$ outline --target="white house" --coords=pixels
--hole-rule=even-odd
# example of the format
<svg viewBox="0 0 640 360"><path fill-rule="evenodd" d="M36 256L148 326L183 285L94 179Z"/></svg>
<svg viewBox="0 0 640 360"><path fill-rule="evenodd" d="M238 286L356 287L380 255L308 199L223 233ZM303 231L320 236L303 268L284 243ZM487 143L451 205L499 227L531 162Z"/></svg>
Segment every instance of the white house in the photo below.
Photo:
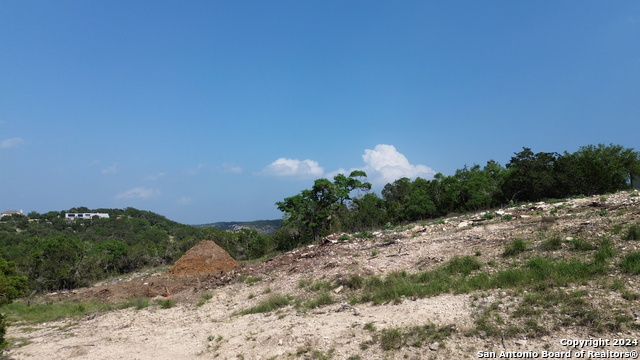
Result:
<svg viewBox="0 0 640 360"><path fill-rule="evenodd" d="M65 215L65 219L69 220L82 219L90 219L105 218L109 218L109 214L107 213L66 213Z"/></svg>
<svg viewBox="0 0 640 360"><path fill-rule="evenodd" d="M16 211L18 210L8 210L1 213L0 217L15 215L24 215L22 210Z"/></svg>

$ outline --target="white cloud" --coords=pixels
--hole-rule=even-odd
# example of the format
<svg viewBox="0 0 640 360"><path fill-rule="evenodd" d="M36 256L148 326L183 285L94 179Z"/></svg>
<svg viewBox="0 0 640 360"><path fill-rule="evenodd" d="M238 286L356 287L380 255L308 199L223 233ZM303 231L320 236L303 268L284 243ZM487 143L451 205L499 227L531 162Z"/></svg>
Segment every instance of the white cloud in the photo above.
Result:
<svg viewBox="0 0 640 360"><path fill-rule="evenodd" d="M158 172L158 173L146 176L144 179L149 181L153 181L158 180L158 179L163 177L166 176L166 172Z"/></svg>
<svg viewBox="0 0 640 360"><path fill-rule="evenodd" d="M303 160L280 158L275 161L266 167L263 171L264 174L273 176L292 177L321 177L325 170L319 166L318 162L309 159Z"/></svg>
<svg viewBox="0 0 640 360"><path fill-rule="evenodd" d="M153 197L160 193L158 190L151 189L143 187L137 187L116 195L116 199L131 198L140 198L145 199Z"/></svg>
<svg viewBox="0 0 640 360"><path fill-rule="evenodd" d="M191 176L195 176L199 174L200 171L204 169L204 168L208 165L204 163L200 163L195 167L187 170L187 174Z"/></svg>
<svg viewBox="0 0 640 360"><path fill-rule="evenodd" d="M101 170L102 173L104 174L108 174L117 173L118 171L118 167L117 163L114 164Z"/></svg>
<svg viewBox="0 0 640 360"><path fill-rule="evenodd" d="M228 163L224 163L222 166L222 172L225 173L239 174L242 173L242 168L233 164Z"/></svg>
<svg viewBox="0 0 640 360"><path fill-rule="evenodd" d="M0 148L12 148L23 144L26 141L22 138L20 137L16 137L14 138L6 139L1 141L0 144Z"/></svg>
<svg viewBox="0 0 640 360"><path fill-rule="evenodd" d="M393 145L379 144L372 150L367 148L362 156L365 166L364 170L372 181L379 184L383 184L390 183L403 177L411 178L413 179L418 177L427 178L431 178L436 173L432 169L424 165L412 165L402 153L398 152Z"/></svg>

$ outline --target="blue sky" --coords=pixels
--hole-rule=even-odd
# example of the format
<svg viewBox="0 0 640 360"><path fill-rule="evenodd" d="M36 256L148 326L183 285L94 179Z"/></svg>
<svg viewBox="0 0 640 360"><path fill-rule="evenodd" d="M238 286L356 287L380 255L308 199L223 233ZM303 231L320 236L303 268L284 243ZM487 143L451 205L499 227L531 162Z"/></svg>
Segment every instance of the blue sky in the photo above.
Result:
<svg viewBox="0 0 640 360"><path fill-rule="evenodd" d="M484 164L491 158L505 165L513 154L525 146L537 151L576 151L580 145L617 144L640 150L640 2L634 1L45 1L0 1L0 210L19 209L42 212L85 206L92 208L136 208L153 211L186 224L281 218L274 203L310 187L315 179L354 169L365 169L378 192L384 184L402 176L430 178L437 171L449 176L465 165Z"/></svg>

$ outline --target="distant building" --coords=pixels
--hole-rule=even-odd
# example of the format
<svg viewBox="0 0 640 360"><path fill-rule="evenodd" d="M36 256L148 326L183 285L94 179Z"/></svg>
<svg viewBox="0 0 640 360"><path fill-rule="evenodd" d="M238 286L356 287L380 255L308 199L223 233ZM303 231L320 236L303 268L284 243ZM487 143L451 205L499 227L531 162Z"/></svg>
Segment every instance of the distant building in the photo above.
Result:
<svg viewBox="0 0 640 360"><path fill-rule="evenodd" d="M109 214L107 213L66 213L65 215L65 219L69 220L82 219L92 219L105 218L109 218Z"/></svg>
<svg viewBox="0 0 640 360"><path fill-rule="evenodd" d="M15 215L24 215L23 212L23 210L9 210L2 212L2 213L0 217Z"/></svg>

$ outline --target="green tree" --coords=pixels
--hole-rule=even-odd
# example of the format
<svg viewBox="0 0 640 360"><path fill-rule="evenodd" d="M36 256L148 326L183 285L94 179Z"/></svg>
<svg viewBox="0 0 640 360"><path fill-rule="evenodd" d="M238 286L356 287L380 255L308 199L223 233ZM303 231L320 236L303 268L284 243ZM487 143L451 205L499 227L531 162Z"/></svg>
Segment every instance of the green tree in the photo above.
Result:
<svg viewBox="0 0 640 360"><path fill-rule="evenodd" d="M608 145L600 144L596 146L592 145L580 147L578 151L572 154L566 152L558 162L557 170L559 185L565 195L576 195L580 194L587 195L610 193L631 188L633 184L633 178L640 174L640 154L632 149L626 149L619 145Z"/></svg>
<svg viewBox="0 0 640 360"><path fill-rule="evenodd" d="M6 261L3 257L0 257L0 306L9 303L13 300L25 294L27 290L27 277L18 275L14 263Z"/></svg>
<svg viewBox="0 0 640 360"><path fill-rule="evenodd" d="M371 184L361 181L367 174L361 171L354 171L347 177L341 174L334 176L334 183L327 179L316 179L311 189L302 190L299 194L286 198L282 201L275 203L279 210L285 213L284 218L284 226L294 230L295 237L301 237L310 236L313 241L318 241L321 235L331 230L332 222L346 209L348 204L352 199L350 193L355 190L367 190L371 188Z"/></svg>
<svg viewBox="0 0 640 360"><path fill-rule="evenodd" d="M28 276L34 287L38 290L54 290L69 289L85 285L87 279L78 270L86 253L86 246L76 237L67 237L57 236L44 239L36 239L31 244L31 248L28 257Z"/></svg>
<svg viewBox="0 0 640 360"><path fill-rule="evenodd" d="M520 152L515 154L506 166L509 171L506 175L504 186L504 194L511 200L535 201L558 196L558 185L555 167L559 154L550 152L545 152L533 153L530 148L525 148Z"/></svg>
<svg viewBox="0 0 640 360"><path fill-rule="evenodd" d="M362 231L378 228L390 221L389 217L387 213L384 200L374 193L368 193L363 196L353 200L353 206L351 212L351 225L353 230Z"/></svg>

